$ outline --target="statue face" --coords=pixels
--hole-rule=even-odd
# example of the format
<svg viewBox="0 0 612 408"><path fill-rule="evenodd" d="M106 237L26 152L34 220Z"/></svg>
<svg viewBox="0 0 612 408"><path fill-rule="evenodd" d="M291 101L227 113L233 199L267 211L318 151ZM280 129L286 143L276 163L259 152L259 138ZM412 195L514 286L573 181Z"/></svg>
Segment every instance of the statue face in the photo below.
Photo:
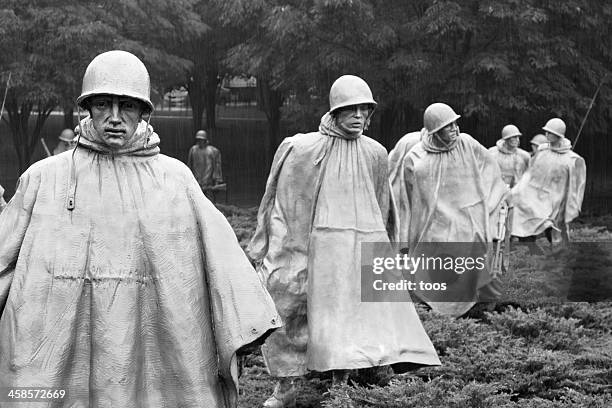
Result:
<svg viewBox="0 0 612 408"><path fill-rule="evenodd" d="M206 131L202 130L198 130L200 131L196 132L196 143L201 147L203 147L209 144L208 136L207 135Z"/></svg>
<svg viewBox="0 0 612 408"><path fill-rule="evenodd" d="M366 122L370 115L371 111L370 105L366 104L361 104L359 105L353 105L341 108L336 111L336 125L343 131L348 134L356 134L361 133L364 129Z"/></svg>
<svg viewBox="0 0 612 408"><path fill-rule="evenodd" d="M519 136L515 136L505 139L505 142L508 147L512 149L518 148L520 144L520 141Z"/></svg>
<svg viewBox="0 0 612 408"><path fill-rule="evenodd" d="M443 142L448 144L458 137L460 132L456 121L449 124L441 129L437 132L438 136Z"/></svg>
<svg viewBox="0 0 612 408"><path fill-rule="evenodd" d="M98 95L92 97L90 101L90 107L92 118L94 128L102 141L113 150L117 150L130 142L133 138L143 113L143 106L141 102L136 99L128 97L122 97L114 95Z"/></svg>
<svg viewBox="0 0 612 408"><path fill-rule="evenodd" d="M545 132L545 135L549 143L554 144L560 140L562 138L550 132Z"/></svg>

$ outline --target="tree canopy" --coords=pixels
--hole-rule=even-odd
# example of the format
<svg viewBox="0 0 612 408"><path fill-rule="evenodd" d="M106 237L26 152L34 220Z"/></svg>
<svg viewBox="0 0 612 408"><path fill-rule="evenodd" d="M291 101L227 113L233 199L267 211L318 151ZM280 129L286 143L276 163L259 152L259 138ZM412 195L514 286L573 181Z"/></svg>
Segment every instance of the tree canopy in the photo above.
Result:
<svg viewBox="0 0 612 408"><path fill-rule="evenodd" d="M612 3L583 0L382 0L158 0L129 0L118 2L94 0L5 0L0 9L0 79L5 83L8 72L13 74L6 115L23 168L28 164L43 121L55 105L69 110L79 91L81 76L88 62L99 52L117 48L131 51L143 59L149 70L158 95L173 86L186 85L193 106L194 127L201 126L202 112L206 109L207 127L214 127L215 97L218 76L224 69L257 75L261 107L267 114L271 131L270 152L279 143L281 118L300 131L315 126L326 108L330 84L341 74L358 74L369 83L379 104L373 131L388 148L403 133L420 128L424 108L435 100L448 103L464 116L463 124L478 133L497 135L502 126L511 122L528 129L555 115L568 122L568 135L575 135L595 90L610 73L612 65ZM584 131L606 133L612 99L609 82L604 85ZM27 127L31 112L37 112L35 130Z"/></svg>
<svg viewBox="0 0 612 408"><path fill-rule="evenodd" d="M23 0L5 0L0 11L0 49L3 57L0 61L3 82L11 72L11 84L5 109L7 114L3 119L7 121L22 171L30 164L32 154L38 142L41 128L51 111L58 106L68 110L71 119L75 99L79 94L83 74L88 63L99 53L114 49L121 49L133 52L143 60L149 69L152 81L158 90L173 85L183 80L192 65L190 61L175 54L174 50L184 36L196 36L208 29L193 8L197 1L185 0L168 3L160 0L109 2L105 1L49 0L45 1ZM30 127L29 119L32 113L36 113L34 129Z"/></svg>
<svg viewBox="0 0 612 408"><path fill-rule="evenodd" d="M253 72L264 71L272 74L272 87L292 96L293 104L285 108L290 117L298 121L300 111L314 117L327 107L326 96L332 81L341 74L350 73L362 76L371 86L379 102L381 134L396 129L412 130L421 126L423 109L435 100L447 102L463 114L474 128L494 125L500 128L509 121L527 125L553 115L564 117L572 131L576 130L595 90L604 77L610 73L612 44L612 6L609 2L536 0L470 0L464 1L424 0L408 1L336 0L280 1L272 0L230 0L223 2L226 21L251 33L228 54L231 62ZM609 117L610 93L603 91L588 125L592 131L605 131Z"/></svg>

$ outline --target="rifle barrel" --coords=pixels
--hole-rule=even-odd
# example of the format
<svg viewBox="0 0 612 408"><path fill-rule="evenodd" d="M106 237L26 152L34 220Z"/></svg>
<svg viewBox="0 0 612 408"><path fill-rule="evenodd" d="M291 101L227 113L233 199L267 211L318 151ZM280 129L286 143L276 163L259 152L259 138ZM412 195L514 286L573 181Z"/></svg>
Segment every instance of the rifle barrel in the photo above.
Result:
<svg viewBox="0 0 612 408"><path fill-rule="evenodd" d="M595 92L593 97L590 102L590 104L585 115L583 119L580 127L577 134L576 138L572 147L573 148L575 147L580 136L587 119L590 112L593 106L597 96L607 77L607 73L602 79L598 87Z"/></svg>
<svg viewBox="0 0 612 408"><path fill-rule="evenodd" d="M5 103L9 87L11 78L12 72L9 72L9 76L8 77L4 95L1 108L0 109L0 118L1 120L3 116Z"/></svg>

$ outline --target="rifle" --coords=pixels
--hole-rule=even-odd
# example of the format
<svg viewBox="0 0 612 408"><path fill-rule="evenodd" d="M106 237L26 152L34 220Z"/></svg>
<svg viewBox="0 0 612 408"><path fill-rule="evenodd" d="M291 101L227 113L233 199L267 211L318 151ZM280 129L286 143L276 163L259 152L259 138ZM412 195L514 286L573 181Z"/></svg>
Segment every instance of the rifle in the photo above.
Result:
<svg viewBox="0 0 612 408"><path fill-rule="evenodd" d="M590 112L593 106L597 96L607 77L607 73L602 79L592 99L585 115L583 119L572 148L575 148L587 119Z"/></svg>
<svg viewBox="0 0 612 408"><path fill-rule="evenodd" d="M9 87L10 83L11 75L13 73L9 72L9 76L8 77L4 95L2 103L0 110L0 119L2 119L4 110L5 103Z"/></svg>
<svg viewBox="0 0 612 408"><path fill-rule="evenodd" d="M492 268L491 275L495 278L501 276L503 272L508 270L509 268L510 232L512 219L512 210L507 201L504 200L501 204L497 226L496 234L494 240L496 246L492 264Z"/></svg>
<svg viewBox="0 0 612 408"><path fill-rule="evenodd" d="M0 110L0 121L2 120L3 116L5 103L10 83L11 73L12 72L9 72L9 76L7 80L7 83L2 103ZM0 185L0 213L6 205L6 203L3 198L4 190Z"/></svg>
<svg viewBox="0 0 612 408"><path fill-rule="evenodd" d="M45 151L47 155L47 157L51 157L52 155L44 139L44 138L41 137L41 142Z"/></svg>

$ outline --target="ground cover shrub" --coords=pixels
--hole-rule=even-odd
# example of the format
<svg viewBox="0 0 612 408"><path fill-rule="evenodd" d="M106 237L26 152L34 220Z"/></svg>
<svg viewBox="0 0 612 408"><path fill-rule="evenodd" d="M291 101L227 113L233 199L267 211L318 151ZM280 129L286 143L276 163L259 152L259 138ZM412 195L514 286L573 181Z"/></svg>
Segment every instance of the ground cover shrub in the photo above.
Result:
<svg viewBox="0 0 612 408"><path fill-rule="evenodd" d="M369 387L353 387L345 386L332 389L328 398L323 402L322 406L327 408L352 407L356 408L369 407L404 408L410 407L429 408L447 407L452 408L474 407L481 408L487 408L512 406L509 396L496 394L494 384L482 384L472 383L467 385L456 379L438 378L428 382L408 377L395 379L386 387L373 386Z"/></svg>
<svg viewBox="0 0 612 408"><path fill-rule="evenodd" d="M501 331L506 332L514 336L519 336L525 338L529 344L537 344L545 349L558 350L581 351L584 337L596 334L593 330L584 328L579 325L580 320L572 317L560 317L549 314L546 310L539 308L529 312L525 312L519 308L510 307L501 313L489 313L487 316L492 328Z"/></svg>
<svg viewBox="0 0 612 408"><path fill-rule="evenodd" d="M574 318L578 320L578 325L590 329L603 330L609 333L612 329L612 302L596 302L592 303L582 302L567 302L560 304L546 305L542 307L545 312L553 316L568 318Z"/></svg>
<svg viewBox="0 0 612 408"><path fill-rule="evenodd" d="M572 277L561 267L572 259L598 258L584 268L573 268L574 277L588 275L591 266L607 267L605 258L610 256L606 246L594 246L583 253L551 251L546 240L538 240L542 250L538 253L517 245L512 251L513 270L505 276L506 293L504 299L497 304L493 312L483 312L474 317L456 319L436 314L419 303L415 304L424 326L440 356L443 366L422 368L402 375L394 375L383 370L362 370L352 373L349 385L329 390L331 383L330 373L313 373L297 381L299 392L297 408L327 407L444 408L575 408L582 407L603 408L612 407L612 302L570 302L558 295L559 288L565 288L568 296ZM268 375L259 352L245 357L245 369L241 381L240 408L260 407L273 391L275 380ZM241 244L246 245L256 226L256 209L245 210L230 207L221 209L240 236ZM593 242L606 237L608 232L585 224L577 227L578 233L573 237L585 237ZM555 274L544 268L551 265L558 269ZM587 281L589 285L598 285L597 281Z"/></svg>
<svg viewBox="0 0 612 408"><path fill-rule="evenodd" d="M230 205L216 204L217 208L226 216L235 233L241 247L245 250L249 243L255 231L257 223L257 207L247 208L246 209Z"/></svg>

